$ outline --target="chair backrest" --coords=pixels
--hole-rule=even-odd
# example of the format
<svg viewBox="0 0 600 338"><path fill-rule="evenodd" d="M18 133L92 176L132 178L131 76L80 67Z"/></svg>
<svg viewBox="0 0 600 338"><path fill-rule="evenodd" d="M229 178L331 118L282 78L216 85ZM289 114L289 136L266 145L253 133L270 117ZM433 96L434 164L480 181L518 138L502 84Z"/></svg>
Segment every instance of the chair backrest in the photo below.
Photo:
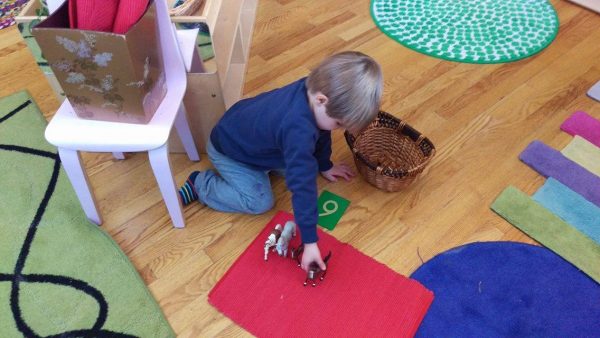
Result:
<svg viewBox="0 0 600 338"><path fill-rule="evenodd" d="M180 102L183 98L186 86L186 71L182 56L176 39L176 35L174 26L170 19L166 0L154 0L156 5L157 21L163 60L166 77L167 87L168 94L175 92L179 95L181 91Z"/></svg>
<svg viewBox="0 0 600 338"><path fill-rule="evenodd" d="M66 0L47 0L47 6L50 14L51 14L61 6Z"/></svg>

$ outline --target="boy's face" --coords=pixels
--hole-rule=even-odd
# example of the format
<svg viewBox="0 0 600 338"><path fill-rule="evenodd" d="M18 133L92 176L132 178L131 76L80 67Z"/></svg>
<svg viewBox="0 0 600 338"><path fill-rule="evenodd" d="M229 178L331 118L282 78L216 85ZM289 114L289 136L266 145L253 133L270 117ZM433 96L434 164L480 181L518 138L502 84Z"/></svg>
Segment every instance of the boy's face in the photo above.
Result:
<svg viewBox="0 0 600 338"><path fill-rule="evenodd" d="M328 99L326 96L319 92L315 94L309 94L310 105L313 111L319 129L324 130L333 130L344 127L343 126L340 120L330 117L327 113L326 106Z"/></svg>
<svg viewBox="0 0 600 338"><path fill-rule="evenodd" d="M319 129L324 130L333 130L338 129L343 127L342 123L339 120L329 117L325 111L321 114L317 114L315 111L315 116Z"/></svg>

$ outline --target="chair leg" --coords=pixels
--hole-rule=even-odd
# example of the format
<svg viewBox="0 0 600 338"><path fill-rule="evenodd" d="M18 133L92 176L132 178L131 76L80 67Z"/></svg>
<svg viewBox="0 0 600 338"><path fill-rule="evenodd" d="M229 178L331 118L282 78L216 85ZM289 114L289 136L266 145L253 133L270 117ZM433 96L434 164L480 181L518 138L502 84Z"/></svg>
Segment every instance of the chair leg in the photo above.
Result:
<svg viewBox="0 0 600 338"><path fill-rule="evenodd" d="M87 217L95 224L100 225L102 221L96 206L95 200L90 188L87 176L82 165L79 151L61 148L58 148L59 155L62 162L63 166L80 202L81 205Z"/></svg>
<svg viewBox="0 0 600 338"><path fill-rule="evenodd" d="M114 152L112 153L114 158L120 160L124 160L125 158L125 156L123 152Z"/></svg>
<svg viewBox="0 0 600 338"><path fill-rule="evenodd" d="M169 160L168 144L166 144L161 147L149 151L149 155L150 163L157 181L162 195L173 223L175 227L180 228L185 227L182 210L171 168Z"/></svg>
<svg viewBox="0 0 600 338"><path fill-rule="evenodd" d="M181 103L177 114L175 122L175 126L176 130L190 160L195 161L199 161L200 157L193 138L187 117L187 114L183 103Z"/></svg>

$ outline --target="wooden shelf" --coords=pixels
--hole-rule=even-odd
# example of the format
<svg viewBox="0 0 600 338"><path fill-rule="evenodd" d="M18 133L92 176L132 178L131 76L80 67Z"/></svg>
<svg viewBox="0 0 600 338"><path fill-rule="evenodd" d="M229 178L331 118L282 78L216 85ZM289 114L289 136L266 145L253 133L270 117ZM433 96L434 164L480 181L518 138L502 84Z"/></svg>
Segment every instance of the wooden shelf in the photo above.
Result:
<svg viewBox="0 0 600 338"><path fill-rule="evenodd" d="M31 0L21 9L21 10L19 14L15 17L15 21L18 23L24 23L32 21L37 19L41 19L42 20L46 18L45 16L43 17L38 17L36 13L36 10L40 8L40 4L39 1Z"/></svg>
<svg viewBox="0 0 600 338"><path fill-rule="evenodd" d="M258 0L205 0L203 7L198 11L198 15L171 17L172 21L178 23L206 22L209 28L215 56L216 69L224 96L225 104L227 108L239 100L242 94L246 68Z"/></svg>
<svg viewBox="0 0 600 338"><path fill-rule="evenodd" d="M230 106L241 98L246 67L249 54L249 48L256 10L257 4L257 0L230 0L223 3L218 18L213 34L213 42L218 72L222 87L225 93L226 107Z"/></svg>
<svg viewBox="0 0 600 338"><path fill-rule="evenodd" d="M206 142L213 127L227 109L239 100L242 96L247 65L258 0L206 0L204 7L200 9L197 16L189 16L171 17L172 21L178 23L192 23L203 22L208 25L211 37L214 54L214 58L203 64L204 72L189 72L187 78L188 86L184 100L189 122L193 132L197 147L201 152L205 152ZM183 148L175 137L171 137L169 142L173 151L182 152Z"/></svg>
<svg viewBox="0 0 600 338"><path fill-rule="evenodd" d="M193 15L187 16L172 16L171 20L176 23L180 23L201 22L207 23L207 24L212 32L215 25L221 5L223 0L205 0L198 12ZM169 7L171 7L175 0L168 0Z"/></svg>
<svg viewBox="0 0 600 338"><path fill-rule="evenodd" d="M245 76L246 65L237 63L230 64L230 69L225 80L226 85L223 89L223 96L225 101L225 105L228 109L231 106L241 98Z"/></svg>

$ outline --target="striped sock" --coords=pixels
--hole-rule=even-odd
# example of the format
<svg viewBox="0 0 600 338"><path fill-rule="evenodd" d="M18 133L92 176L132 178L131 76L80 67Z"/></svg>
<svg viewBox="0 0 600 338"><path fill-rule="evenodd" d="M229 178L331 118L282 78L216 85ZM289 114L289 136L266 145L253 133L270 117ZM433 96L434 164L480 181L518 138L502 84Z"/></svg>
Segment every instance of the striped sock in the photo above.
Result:
<svg viewBox="0 0 600 338"><path fill-rule="evenodd" d="M193 171L189 176L184 185L180 188L178 192L180 196L183 205L187 205L194 201L198 200L198 195L195 189L195 185L194 184L196 177L199 173L199 171Z"/></svg>

